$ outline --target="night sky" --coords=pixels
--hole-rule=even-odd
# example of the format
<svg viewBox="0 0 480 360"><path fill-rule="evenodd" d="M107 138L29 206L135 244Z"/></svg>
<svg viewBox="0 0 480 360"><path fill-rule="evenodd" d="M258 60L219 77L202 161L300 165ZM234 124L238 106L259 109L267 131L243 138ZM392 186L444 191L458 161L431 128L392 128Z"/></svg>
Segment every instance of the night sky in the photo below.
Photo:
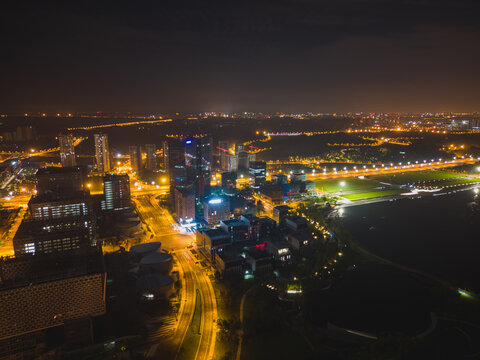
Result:
<svg viewBox="0 0 480 360"><path fill-rule="evenodd" d="M442 0L422 1L380 0L280 1L268 0L238 1L176 0L172 1L56 1L15 1L1 7L0 112L22 112L27 111L60 112L126 111L139 112L262 111L325 112L368 111L480 111L480 1Z"/></svg>

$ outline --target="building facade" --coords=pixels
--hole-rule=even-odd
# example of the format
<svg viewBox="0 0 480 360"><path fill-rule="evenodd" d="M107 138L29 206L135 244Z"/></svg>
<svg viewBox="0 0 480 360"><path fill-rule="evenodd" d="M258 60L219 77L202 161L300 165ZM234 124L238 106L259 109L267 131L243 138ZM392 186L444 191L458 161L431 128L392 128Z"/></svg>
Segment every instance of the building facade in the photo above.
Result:
<svg viewBox="0 0 480 360"><path fill-rule="evenodd" d="M140 148L137 146L129 146L129 150L130 166L132 170L133 171L138 172L142 167L142 161Z"/></svg>
<svg viewBox="0 0 480 360"><path fill-rule="evenodd" d="M118 211L129 210L131 207L131 203L130 182L128 174L115 175L113 174L109 174L103 177L104 191L104 199L101 206L102 210L107 211Z"/></svg>
<svg viewBox="0 0 480 360"><path fill-rule="evenodd" d="M105 134L94 134L95 146L95 155L98 172L108 172L111 170L110 157L108 141L108 136Z"/></svg>
<svg viewBox="0 0 480 360"><path fill-rule="evenodd" d="M58 136L59 142L60 156L60 160L62 167L71 167L76 165L75 151L74 144L74 139L72 134L61 134Z"/></svg>
<svg viewBox="0 0 480 360"><path fill-rule="evenodd" d="M156 145L154 144L147 144L145 145L146 157L146 169L150 170L151 171L156 171L157 169L157 162L156 149Z"/></svg>

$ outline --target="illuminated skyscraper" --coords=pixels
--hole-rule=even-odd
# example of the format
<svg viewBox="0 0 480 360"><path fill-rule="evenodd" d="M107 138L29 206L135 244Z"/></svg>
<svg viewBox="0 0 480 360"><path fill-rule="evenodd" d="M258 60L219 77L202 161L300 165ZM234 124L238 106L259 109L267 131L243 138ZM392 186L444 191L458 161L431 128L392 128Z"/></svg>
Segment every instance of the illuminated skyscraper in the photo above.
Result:
<svg viewBox="0 0 480 360"><path fill-rule="evenodd" d="M58 138L59 139L60 155L60 160L63 167L68 167L75 166L76 164L74 144L74 139L72 134L60 134Z"/></svg>
<svg viewBox="0 0 480 360"><path fill-rule="evenodd" d="M250 182L252 187L257 188L264 184L266 180L266 163L263 161L253 161L255 162L250 162L249 166L249 170Z"/></svg>
<svg viewBox="0 0 480 360"><path fill-rule="evenodd" d="M95 144L95 154L97 166L97 170L100 172L109 172L111 168L110 165L110 161L108 141L108 136L105 134L94 134Z"/></svg>
<svg viewBox="0 0 480 360"><path fill-rule="evenodd" d="M104 191L105 199L102 203L102 210L112 210L117 211L126 210L130 209L130 185L129 176L126 174L120 175L116 175L108 174L103 178L104 186Z"/></svg>
<svg viewBox="0 0 480 360"><path fill-rule="evenodd" d="M189 138L185 140L185 163L187 167L187 172L190 182L193 182L194 186L195 196L197 204L200 204L202 198L210 194L210 180L212 156L211 155L211 138L203 137Z"/></svg>
<svg viewBox="0 0 480 360"><path fill-rule="evenodd" d="M137 172L141 169L142 161L141 154L140 150L138 146L129 146L129 154L131 167L133 171Z"/></svg>
<svg viewBox="0 0 480 360"><path fill-rule="evenodd" d="M155 171L157 168L156 148L156 144L147 144L145 145L146 155L146 169L153 171Z"/></svg>

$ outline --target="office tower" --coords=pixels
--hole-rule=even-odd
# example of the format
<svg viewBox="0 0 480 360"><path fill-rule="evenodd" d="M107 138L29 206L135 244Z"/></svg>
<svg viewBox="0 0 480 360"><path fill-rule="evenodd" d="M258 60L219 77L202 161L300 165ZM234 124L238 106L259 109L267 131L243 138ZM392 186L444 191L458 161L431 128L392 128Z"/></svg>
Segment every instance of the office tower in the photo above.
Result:
<svg viewBox="0 0 480 360"><path fill-rule="evenodd" d="M236 144L235 147L235 154L238 155L239 153L244 151L244 147L243 143L239 144Z"/></svg>
<svg viewBox="0 0 480 360"><path fill-rule="evenodd" d="M237 174L236 172L225 172L221 174L221 180L222 188L225 190L231 190L236 188Z"/></svg>
<svg viewBox="0 0 480 360"><path fill-rule="evenodd" d="M91 214L91 201L89 191L84 189L85 175L82 168L78 167L71 167L65 168L52 167L39 169L36 174L37 180L37 194L31 198L28 205L32 220L49 220L66 217L87 215Z"/></svg>
<svg viewBox="0 0 480 360"><path fill-rule="evenodd" d="M200 138L189 138L185 140L185 163L187 167L187 175L189 179L194 185L195 196L197 204L201 204L201 199L210 194L211 154L211 138L204 137Z"/></svg>
<svg viewBox="0 0 480 360"><path fill-rule="evenodd" d="M180 222L190 221L195 219L195 197L193 192L191 188L175 188L175 197L174 195L175 202L174 206L177 217Z"/></svg>
<svg viewBox="0 0 480 360"><path fill-rule="evenodd" d="M59 140L60 155L60 159L62 167L70 167L76 165L75 152L74 143L74 139L72 134L60 134L58 138Z"/></svg>
<svg viewBox="0 0 480 360"><path fill-rule="evenodd" d="M157 164L156 149L156 145L154 144L147 144L145 145L146 155L146 169L153 171L157 171Z"/></svg>
<svg viewBox="0 0 480 360"><path fill-rule="evenodd" d="M126 210L130 209L131 205L130 182L128 174L117 175L109 174L103 177L104 189L104 196L105 198L102 202L101 206L103 211L119 211Z"/></svg>
<svg viewBox="0 0 480 360"><path fill-rule="evenodd" d="M251 162L255 162L256 160L256 154L254 153L247 153L247 158L248 168Z"/></svg>
<svg viewBox="0 0 480 360"><path fill-rule="evenodd" d="M108 140L108 136L105 134L94 134L95 146L95 154L97 166L97 170L100 172L109 172L111 168L110 165L110 158Z"/></svg>
<svg viewBox="0 0 480 360"><path fill-rule="evenodd" d="M249 170L250 182L252 187L257 188L264 184L266 180L266 163L262 161L254 161L256 162L251 162L249 165Z"/></svg>
<svg viewBox="0 0 480 360"><path fill-rule="evenodd" d="M72 197L76 194L85 190L85 182L86 176L84 168L78 166L76 167L63 168L55 167L48 167L39 169L36 174L36 184L37 196L47 195L51 198L59 197L60 198Z"/></svg>
<svg viewBox="0 0 480 360"><path fill-rule="evenodd" d="M133 171L137 172L141 170L142 161L141 154L140 150L138 146L129 146L129 151L130 163L132 170Z"/></svg>
<svg viewBox="0 0 480 360"><path fill-rule="evenodd" d="M185 142L181 139L174 138L170 138L165 141L164 146L164 164L165 168L170 174L170 184L176 184L176 180L172 173L174 168L185 168ZM187 179L179 179L180 182Z"/></svg>
<svg viewBox="0 0 480 360"><path fill-rule="evenodd" d="M38 220L34 219L30 219L23 221L13 240L15 255L16 257L29 254L33 255L50 254L82 249L96 245L96 224L94 216L72 216L47 220L43 219Z"/></svg>
<svg viewBox="0 0 480 360"><path fill-rule="evenodd" d="M237 153L238 159L238 170L247 170L249 169L248 154L244 151L240 151L242 152Z"/></svg>
<svg viewBox="0 0 480 360"><path fill-rule="evenodd" d="M238 169L238 156L236 155L228 154L227 156L228 164L227 171L232 172L236 172Z"/></svg>
<svg viewBox="0 0 480 360"><path fill-rule="evenodd" d="M185 140L185 161L186 165L191 167L197 170L211 170L211 138L205 137L201 137L197 138L189 138Z"/></svg>
<svg viewBox="0 0 480 360"><path fill-rule="evenodd" d="M223 140L218 142L217 151L218 149L219 166L220 170L224 171L228 171L228 163L227 159L228 151L228 145L229 145L228 141Z"/></svg>
<svg viewBox="0 0 480 360"><path fill-rule="evenodd" d="M218 223L222 220L229 219L231 217L230 206L229 202L228 197L209 197L204 200L203 203L204 212L203 215L204 220L209 224L214 224Z"/></svg>

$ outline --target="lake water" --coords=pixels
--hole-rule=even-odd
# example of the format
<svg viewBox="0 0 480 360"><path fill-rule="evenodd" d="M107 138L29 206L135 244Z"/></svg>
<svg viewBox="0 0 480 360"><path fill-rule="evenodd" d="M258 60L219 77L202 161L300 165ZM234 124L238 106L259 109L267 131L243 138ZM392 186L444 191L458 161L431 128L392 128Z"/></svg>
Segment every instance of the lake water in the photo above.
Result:
<svg viewBox="0 0 480 360"><path fill-rule="evenodd" d="M408 267L418 269L450 282L456 286L480 291L480 215L475 215L468 204L474 201L475 194L473 189L437 196L428 196L414 199L410 198L349 207L345 208L341 221L356 241L369 251L394 262Z"/></svg>

